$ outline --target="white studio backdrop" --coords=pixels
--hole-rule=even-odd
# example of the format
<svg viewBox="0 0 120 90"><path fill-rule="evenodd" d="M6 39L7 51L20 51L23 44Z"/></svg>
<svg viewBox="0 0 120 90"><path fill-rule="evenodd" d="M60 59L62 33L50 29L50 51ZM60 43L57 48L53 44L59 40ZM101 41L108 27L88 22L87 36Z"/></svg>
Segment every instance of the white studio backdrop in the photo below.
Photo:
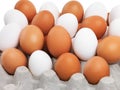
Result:
<svg viewBox="0 0 120 90"><path fill-rule="evenodd" d="M120 5L120 0L76 0L79 1L81 3L84 9L84 12L86 10L88 6L97 1L97 2L101 2L102 3L106 6L106 8L108 11L109 13L113 7L117 5ZM4 19L3 21L4 15L8 10L13 9L15 5L18 0L0 0L0 31L4 25ZM65 4L69 1L71 0L30 0L35 6L37 10L38 13L39 10L41 5L44 3L49 1L54 3L54 5L55 3L58 8L61 13L61 11L62 9Z"/></svg>

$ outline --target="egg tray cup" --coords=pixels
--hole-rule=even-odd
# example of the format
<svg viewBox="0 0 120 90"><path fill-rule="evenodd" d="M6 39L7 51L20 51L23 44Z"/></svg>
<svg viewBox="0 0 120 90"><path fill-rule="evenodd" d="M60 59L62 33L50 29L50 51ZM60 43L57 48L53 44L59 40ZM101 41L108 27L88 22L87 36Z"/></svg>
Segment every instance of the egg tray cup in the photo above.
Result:
<svg viewBox="0 0 120 90"><path fill-rule="evenodd" d="M61 81L58 77L54 70L50 70L45 72L40 76L37 78L33 77L31 73L27 67L23 66L18 67L16 70L14 75L9 75L3 68L1 64L0 65L0 90L120 90L120 63L118 63L116 64L110 65L110 76L106 77L104 77L100 80L98 84L96 85L89 84L85 78L85 76L81 73L77 73L71 76L71 78L67 81ZM86 62L80 62L83 68ZM53 59L54 64L55 63L55 59Z"/></svg>

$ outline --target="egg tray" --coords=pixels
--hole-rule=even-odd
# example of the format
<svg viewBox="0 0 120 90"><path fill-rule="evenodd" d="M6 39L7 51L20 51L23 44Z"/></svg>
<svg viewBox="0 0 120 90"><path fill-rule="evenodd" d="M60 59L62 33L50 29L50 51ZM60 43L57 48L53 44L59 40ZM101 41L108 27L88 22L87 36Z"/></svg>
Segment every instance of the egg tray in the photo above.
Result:
<svg viewBox="0 0 120 90"><path fill-rule="evenodd" d="M16 70L14 75L9 75L3 68L1 64L0 65L0 90L120 90L120 64L118 63L116 64L110 65L110 75L109 77L105 77L101 79L97 85L93 85L89 84L82 73L77 73L71 76L71 78L67 81L64 82L64 81L59 80L58 76L56 74L53 70L51 70L44 72L41 76L37 78L33 77L31 73L27 67L23 66L18 67ZM83 68L86 62L81 62L82 68ZM52 60L55 62L55 59Z"/></svg>

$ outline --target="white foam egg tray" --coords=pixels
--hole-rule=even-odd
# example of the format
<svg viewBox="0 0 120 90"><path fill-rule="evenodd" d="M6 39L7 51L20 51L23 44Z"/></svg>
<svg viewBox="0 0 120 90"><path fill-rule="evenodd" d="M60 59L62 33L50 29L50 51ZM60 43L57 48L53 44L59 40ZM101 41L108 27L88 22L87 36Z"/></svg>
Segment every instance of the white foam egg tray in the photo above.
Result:
<svg viewBox="0 0 120 90"><path fill-rule="evenodd" d="M71 76L71 78L67 81L66 82L59 80L58 76L56 74L53 70L50 70L45 72L38 78L33 77L31 73L27 67L23 66L17 68L15 74L13 75L8 75L1 65L0 63L0 90L120 90L120 65L118 64L110 65L110 75L109 77L105 77L101 79L97 85L93 85L89 84L82 73L77 73ZM85 63L85 62L81 62L82 66L83 68Z"/></svg>

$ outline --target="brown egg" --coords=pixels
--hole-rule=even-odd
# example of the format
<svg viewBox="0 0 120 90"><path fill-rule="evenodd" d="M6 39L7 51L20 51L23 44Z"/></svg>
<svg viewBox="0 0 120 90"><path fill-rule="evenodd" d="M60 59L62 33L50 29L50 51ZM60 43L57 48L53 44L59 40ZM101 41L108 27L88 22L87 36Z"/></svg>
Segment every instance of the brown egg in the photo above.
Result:
<svg viewBox="0 0 120 90"><path fill-rule="evenodd" d="M82 20L84 12L82 5L77 1L73 0L75 1L70 1L64 5L63 9L62 10L62 14L68 13L72 13L73 14L77 17L79 23L81 20Z"/></svg>
<svg viewBox="0 0 120 90"><path fill-rule="evenodd" d="M103 40L101 39L99 39L98 42L98 44Z"/></svg>
<svg viewBox="0 0 120 90"><path fill-rule="evenodd" d="M25 55L18 49L14 48L10 48L5 50L4 50L1 56L1 63L4 69L10 74L14 74L17 67L22 66L26 66L27 64L27 59Z"/></svg>
<svg viewBox="0 0 120 90"><path fill-rule="evenodd" d="M100 42L100 44L98 46L97 51L97 55L103 57L109 64L116 63L119 61L120 61L120 37L116 36L109 36L105 38Z"/></svg>
<svg viewBox="0 0 120 90"><path fill-rule="evenodd" d="M48 35L44 36L44 43L43 50L49 54L50 54L47 46L47 36Z"/></svg>
<svg viewBox="0 0 120 90"><path fill-rule="evenodd" d="M25 15L27 18L29 22L31 22L33 18L36 14L36 9L34 5L32 4L33 3L28 0L20 0L16 3L15 8L16 9L20 11L25 14Z"/></svg>
<svg viewBox="0 0 120 90"><path fill-rule="evenodd" d="M33 18L33 19L31 23L32 24L37 26L41 29L44 34L44 35L48 34L49 30L54 26L54 17L53 16L49 11L45 10L40 12Z"/></svg>
<svg viewBox="0 0 120 90"><path fill-rule="evenodd" d="M54 66L55 71L60 79L65 81L70 79L71 76L76 73L80 73L81 69L81 65L79 60L74 54L70 53L62 53L64 54L60 55L56 62Z"/></svg>
<svg viewBox="0 0 120 90"><path fill-rule="evenodd" d="M82 23L79 23L78 26L78 30L77 28L78 32L82 27Z"/></svg>
<svg viewBox="0 0 120 90"><path fill-rule="evenodd" d="M84 67L83 73L85 76L88 82L92 84L97 84L101 78L106 77L104 76L109 76L110 75L110 71L109 66L105 59L102 59L104 58L97 56L92 57L90 60L88 60Z"/></svg>
<svg viewBox="0 0 120 90"><path fill-rule="evenodd" d="M91 29L93 30L99 40L102 36L103 36L106 31L107 27L107 23L106 22L102 17L98 16L91 16L89 17L84 19L82 23L82 27L92 28Z"/></svg>
<svg viewBox="0 0 120 90"><path fill-rule="evenodd" d="M47 46L50 53L51 54L55 57L57 57L61 55L62 53L69 52L71 47L71 40L70 36L67 31L66 29L61 26L54 26L50 31L47 36Z"/></svg>
<svg viewBox="0 0 120 90"><path fill-rule="evenodd" d="M33 25L29 25L25 27L22 31L20 37L20 46L25 53L30 54L36 50L42 49L43 48L44 40L44 36L42 32L37 26Z"/></svg>

